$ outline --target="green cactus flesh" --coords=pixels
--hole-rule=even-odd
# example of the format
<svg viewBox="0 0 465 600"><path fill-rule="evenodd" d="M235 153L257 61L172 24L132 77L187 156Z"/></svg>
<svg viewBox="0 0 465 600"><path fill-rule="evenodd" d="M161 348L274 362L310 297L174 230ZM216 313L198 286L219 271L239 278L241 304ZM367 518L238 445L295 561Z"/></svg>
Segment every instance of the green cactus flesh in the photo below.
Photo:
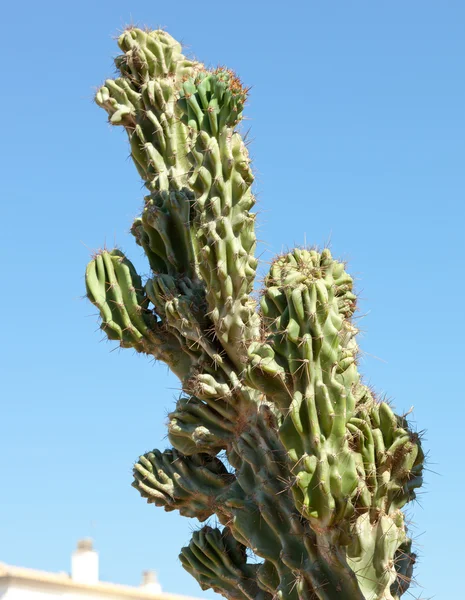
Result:
<svg viewBox="0 0 465 600"><path fill-rule="evenodd" d="M145 31L130 27L117 40L122 53L115 61L121 76L106 81L97 93L95 102L108 112L110 123L126 128L134 163L147 189L143 210L130 229L148 259L151 275L144 284L129 260L118 250L97 252L86 269L87 296L100 312L102 328L109 339L165 362L180 379L183 392L169 418L168 435L172 449L145 453L134 466L134 486L148 502L203 521L215 515L219 528L202 527L180 554L182 564L204 589L210 588L230 599L395 600L408 590L415 560L401 508L415 497L415 489L421 485L424 454L417 434L361 381L357 366L356 328L351 320L356 306L352 278L328 250L296 249L273 260L258 305L252 295L256 272L252 176L247 149L237 128L248 92L234 74L225 68L211 70L183 56L180 45L164 31Z"/></svg>

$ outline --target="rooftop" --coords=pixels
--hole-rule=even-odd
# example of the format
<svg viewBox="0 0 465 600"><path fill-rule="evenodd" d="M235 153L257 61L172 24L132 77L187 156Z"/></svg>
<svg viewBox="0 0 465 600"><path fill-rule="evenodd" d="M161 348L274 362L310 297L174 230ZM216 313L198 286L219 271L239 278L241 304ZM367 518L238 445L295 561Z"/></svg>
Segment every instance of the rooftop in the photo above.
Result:
<svg viewBox="0 0 465 600"><path fill-rule="evenodd" d="M111 597L117 600L125 598L133 600L200 600L194 598L170 593L162 592L154 572L150 571L143 572L143 580L140 587L135 587L105 582L98 580L98 553L93 549L91 540L80 540L72 557L71 568L71 574L60 572L56 573L8 565L0 562L0 588L9 587L24 587L47 586L55 591L80 592L85 595L91 592L103 597Z"/></svg>

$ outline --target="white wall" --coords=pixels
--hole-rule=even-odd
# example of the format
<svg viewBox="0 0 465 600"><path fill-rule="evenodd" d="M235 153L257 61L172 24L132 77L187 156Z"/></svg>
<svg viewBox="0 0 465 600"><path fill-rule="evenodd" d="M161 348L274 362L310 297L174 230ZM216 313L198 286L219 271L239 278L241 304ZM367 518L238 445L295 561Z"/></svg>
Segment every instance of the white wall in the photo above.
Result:
<svg viewBox="0 0 465 600"><path fill-rule="evenodd" d="M34 583L33 587L23 583L19 584L12 583L7 587L2 588L4 593L0 592L0 596L1 600L47 600L64 599L63 592L56 588L54 589L44 584Z"/></svg>
<svg viewBox="0 0 465 600"><path fill-rule="evenodd" d="M3 584L0 588L0 600L59 600L106 600L112 597L106 594L105 595L94 592L87 592L84 590L75 591L68 589L43 583L35 583L30 586L22 582L20 583L11 583L8 587Z"/></svg>

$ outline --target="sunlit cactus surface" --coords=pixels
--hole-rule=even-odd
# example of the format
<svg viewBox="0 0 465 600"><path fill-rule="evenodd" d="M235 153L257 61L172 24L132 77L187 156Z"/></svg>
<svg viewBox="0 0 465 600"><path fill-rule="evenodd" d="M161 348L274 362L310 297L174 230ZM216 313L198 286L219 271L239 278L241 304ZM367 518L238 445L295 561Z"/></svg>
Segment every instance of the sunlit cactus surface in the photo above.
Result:
<svg viewBox="0 0 465 600"><path fill-rule="evenodd" d="M142 454L134 466L134 486L148 502L205 522L179 556L184 568L195 577L202 589L210 588L230 599L394 600L400 598L410 586L415 559L402 510L422 483L423 456L418 435L362 382L357 367L356 328L352 320L356 304L352 278L326 248L321 251L298 248L273 259L257 303L254 288L257 270L253 181L248 152L238 128L248 93L235 74L226 68L209 69L183 55L180 44L163 30L148 31L130 27L119 37L118 78L108 79L96 94L96 103L108 113L110 124L123 127L128 135L132 159L147 189L142 211L130 230L146 256L150 277L144 281L120 249L96 252L86 271L87 298L100 310L101 328L109 339L165 362L181 381L182 394L169 416L168 435L171 448ZM146 390L156 389L156 382L147 382Z"/></svg>

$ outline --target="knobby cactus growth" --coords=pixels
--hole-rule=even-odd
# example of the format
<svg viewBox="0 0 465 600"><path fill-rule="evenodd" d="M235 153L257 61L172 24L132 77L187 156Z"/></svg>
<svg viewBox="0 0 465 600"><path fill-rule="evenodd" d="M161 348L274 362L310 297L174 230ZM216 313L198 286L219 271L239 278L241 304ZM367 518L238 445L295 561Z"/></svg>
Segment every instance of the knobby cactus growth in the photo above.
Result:
<svg viewBox="0 0 465 600"><path fill-rule="evenodd" d="M248 93L234 73L224 68L210 70L181 54L181 46L165 32L129 28L117 40L122 53L115 61L121 76L106 81L96 94L96 103L108 112L110 123L126 128L132 157L148 191L141 216L134 221L131 231L147 257L152 276L144 283L121 250L99 250L86 269L87 298L98 308L107 338L166 363L181 381L183 392L168 420L171 449L146 453L134 464L134 486L148 502L203 521L215 516L219 527L203 526L181 552L181 562L205 590L210 588L230 599L375 600L400 598L409 586L415 561L401 508L415 497L414 490L422 484L423 454L417 434L361 381L357 366L356 328L352 321L356 303L352 279L328 249L320 251L297 248L276 258L265 278L259 306L252 295L256 273L253 180L247 149L237 128Z"/></svg>

